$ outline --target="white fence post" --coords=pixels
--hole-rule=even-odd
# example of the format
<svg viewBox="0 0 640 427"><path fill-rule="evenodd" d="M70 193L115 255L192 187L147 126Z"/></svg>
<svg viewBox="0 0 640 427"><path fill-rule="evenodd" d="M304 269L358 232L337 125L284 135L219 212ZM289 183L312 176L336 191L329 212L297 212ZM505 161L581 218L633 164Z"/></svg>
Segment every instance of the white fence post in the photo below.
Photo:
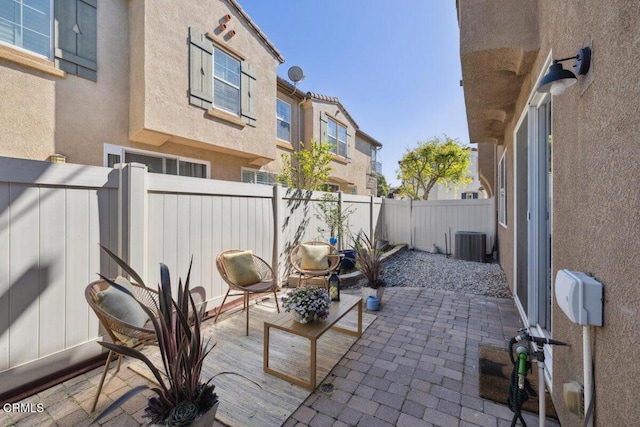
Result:
<svg viewBox="0 0 640 427"><path fill-rule="evenodd" d="M369 218L370 232L369 237L370 235L370 240L375 246L375 240L374 231L375 227L374 220L374 198L373 194L370 198L369 205L369 214L370 212Z"/></svg>
<svg viewBox="0 0 640 427"><path fill-rule="evenodd" d="M280 287L282 280L282 274L281 269L280 254L282 250L282 219L281 206L283 195L282 187L276 184L273 188L273 225L274 223L273 240L272 268L276 285Z"/></svg>
<svg viewBox="0 0 640 427"><path fill-rule="evenodd" d="M148 237L148 211L147 188L147 166L139 163L131 163L125 165L123 169L122 194L121 206L122 210L122 217L123 259L141 276L143 280L147 281L147 265L148 257L147 253Z"/></svg>

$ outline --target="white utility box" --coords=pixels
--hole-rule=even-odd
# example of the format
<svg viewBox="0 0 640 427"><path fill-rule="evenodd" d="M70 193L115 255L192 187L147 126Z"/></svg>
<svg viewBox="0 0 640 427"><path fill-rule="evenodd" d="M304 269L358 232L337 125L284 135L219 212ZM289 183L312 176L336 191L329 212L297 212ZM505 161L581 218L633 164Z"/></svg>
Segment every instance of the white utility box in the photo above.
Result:
<svg viewBox="0 0 640 427"><path fill-rule="evenodd" d="M555 294L558 305L572 322L582 325L586 325L603 326L603 285L599 282L584 273L566 270L559 270L556 277L555 286Z"/></svg>

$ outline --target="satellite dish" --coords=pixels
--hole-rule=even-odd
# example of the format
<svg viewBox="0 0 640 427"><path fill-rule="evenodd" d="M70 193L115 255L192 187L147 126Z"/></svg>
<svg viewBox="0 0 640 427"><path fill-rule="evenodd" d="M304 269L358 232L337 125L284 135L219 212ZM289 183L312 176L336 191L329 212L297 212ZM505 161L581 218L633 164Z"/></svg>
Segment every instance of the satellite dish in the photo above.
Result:
<svg viewBox="0 0 640 427"><path fill-rule="evenodd" d="M297 83L305 78L302 68L298 66L293 66L289 68L288 72L288 76L290 80L297 84Z"/></svg>

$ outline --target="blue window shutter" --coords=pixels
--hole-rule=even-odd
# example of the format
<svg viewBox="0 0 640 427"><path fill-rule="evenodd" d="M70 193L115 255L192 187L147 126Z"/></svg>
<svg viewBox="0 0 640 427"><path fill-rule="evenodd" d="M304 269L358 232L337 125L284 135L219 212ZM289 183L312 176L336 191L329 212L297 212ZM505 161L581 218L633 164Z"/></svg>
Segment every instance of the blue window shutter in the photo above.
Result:
<svg viewBox="0 0 640 427"><path fill-rule="evenodd" d="M250 126L255 127L257 123L257 106L256 75L251 65L242 60L241 65L241 115L246 124Z"/></svg>
<svg viewBox="0 0 640 427"><path fill-rule="evenodd" d="M213 47L210 41L202 34L189 27L189 103L196 106L207 110L211 108L213 100L213 63Z"/></svg>
<svg viewBox="0 0 640 427"><path fill-rule="evenodd" d="M70 74L95 81L97 80L97 0L67 0L54 2L54 15L56 23L55 44L55 61L56 67Z"/></svg>

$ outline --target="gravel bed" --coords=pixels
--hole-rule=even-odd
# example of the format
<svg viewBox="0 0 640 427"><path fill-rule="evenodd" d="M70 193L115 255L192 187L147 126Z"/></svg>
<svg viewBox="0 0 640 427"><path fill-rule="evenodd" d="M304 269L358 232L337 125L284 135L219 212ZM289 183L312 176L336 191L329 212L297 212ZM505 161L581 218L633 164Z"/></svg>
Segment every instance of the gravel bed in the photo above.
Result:
<svg viewBox="0 0 640 427"><path fill-rule="evenodd" d="M482 263L458 260L439 254L433 254L421 251L401 250L383 263L383 275L388 287L422 287L481 295L502 298L511 298L512 294L509 290L505 275L498 263Z"/></svg>

